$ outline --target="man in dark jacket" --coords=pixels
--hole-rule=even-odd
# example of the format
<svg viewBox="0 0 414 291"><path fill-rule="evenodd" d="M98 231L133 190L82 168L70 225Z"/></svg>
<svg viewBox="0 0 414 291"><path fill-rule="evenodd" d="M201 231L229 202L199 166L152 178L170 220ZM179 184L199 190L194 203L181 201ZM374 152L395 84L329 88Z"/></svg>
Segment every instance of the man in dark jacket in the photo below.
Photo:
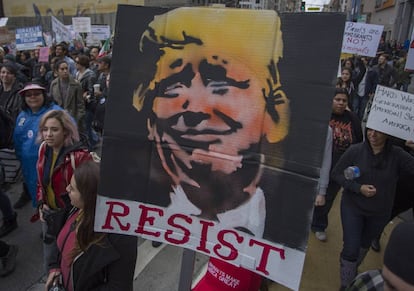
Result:
<svg viewBox="0 0 414 291"><path fill-rule="evenodd" d="M361 57L359 64L358 73L354 79L354 83L356 90L356 95L354 99L352 111L358 116L360 120L362 120L365 109L369 99L375 94L375 90L378 82L378 72L369 67L369 61L368 57Z"/></svg>

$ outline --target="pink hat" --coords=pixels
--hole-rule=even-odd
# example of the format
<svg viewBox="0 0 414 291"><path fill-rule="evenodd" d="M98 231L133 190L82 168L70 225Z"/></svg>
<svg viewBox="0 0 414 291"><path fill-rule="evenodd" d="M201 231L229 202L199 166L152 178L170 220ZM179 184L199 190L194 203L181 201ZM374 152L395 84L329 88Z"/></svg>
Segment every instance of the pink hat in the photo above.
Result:
<svg viewBox="0 0 414 291"><path fill-rule="evenodd" d="M18 92L21 95L23 95L23 93L29 90L43 90L43 91L47 90L43 87L37 84L31 83L29 84L27 84L23 89Z"/></svg>

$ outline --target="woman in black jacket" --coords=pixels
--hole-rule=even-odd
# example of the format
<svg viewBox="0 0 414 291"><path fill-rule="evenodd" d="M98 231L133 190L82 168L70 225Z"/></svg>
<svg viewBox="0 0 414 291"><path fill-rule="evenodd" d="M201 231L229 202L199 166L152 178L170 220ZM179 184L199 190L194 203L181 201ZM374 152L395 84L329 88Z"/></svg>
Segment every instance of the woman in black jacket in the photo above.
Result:
<svg viewBox="0 0 414 291"><path fill-rule="evenodd" d="M393 146L388 139L388 135L372 129L367 129L367 141L352 146L344 153L332 171L332 178L344 188L341 203L341 216L343 231L343 247L340 257L341 288L345 288L357 274L357 268L366 255L373 239L379 235L389 220L392 209L398 177L402 174L414 175L414 158L400 147ZM345 179L344 170L351 166L355 166L359 168L360 175L352 179ZM413 142L406 142L407 146L414 147Z"/></svg>
<svg viewBox="0 0 414 291"><path fill-rule="evenodd" d="M66 291L109 290L133 290L133 279L136 256L137 244L136 238L121 235L98 233L94 231L94 222L96 201L99 178L99 167L95 162L91 161L81 164L75 171L67 188L71 203L74 207L58 237L57 244L60 251L60 259L49 272L46 287L47 291L60 276Z"/></svg>

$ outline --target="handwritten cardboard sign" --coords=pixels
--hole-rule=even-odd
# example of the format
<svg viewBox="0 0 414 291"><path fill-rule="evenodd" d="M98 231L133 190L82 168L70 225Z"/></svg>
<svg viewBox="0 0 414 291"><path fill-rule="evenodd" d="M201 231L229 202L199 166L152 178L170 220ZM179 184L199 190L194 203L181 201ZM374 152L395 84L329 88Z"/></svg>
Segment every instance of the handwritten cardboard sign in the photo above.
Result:
<svg viewBox="0 0 414 291"><path fill-rule="evenodd" d="M350 22L346 22L345 29L343 37L342 50L343 53L349 53L364 56L375 57L379 43L382 33L383 29L383 25L376 25L361 23Z"/></svg>
<svg viewBox="0 0 414 291"><path fill-rule="evenodd" d="M413 140L414 134L414 95L409 93L378 85L376 90L373 102L367 123L368 128L374 129L388 134L405 140Z"/></svg>

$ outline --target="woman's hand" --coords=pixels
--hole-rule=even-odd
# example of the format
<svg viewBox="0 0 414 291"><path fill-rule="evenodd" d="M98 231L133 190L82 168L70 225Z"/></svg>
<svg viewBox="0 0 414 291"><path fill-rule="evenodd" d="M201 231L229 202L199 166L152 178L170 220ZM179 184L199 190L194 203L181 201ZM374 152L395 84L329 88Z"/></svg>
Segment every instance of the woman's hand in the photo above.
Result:
<svg viewBox="0 0 414 291"><path fill-rule="evenodd" d="M325 197L325 195L318 194L316 197L315 202L315 206L324 206L326 202Z"/></svg>
<svg viewBox="0 0 414 291"><path fill-rule="evenodd" d="M49 206L47 204L43 204L41 208L39 210L40 219L42 222L46 222L43 217L43 210L50 210Z"/></svg>
<svg viewBox="0 0 414 291"><path fill-rule="evenodd" d="M59 276L61 273L59 269L53 269L55 270L50 270L49 273L48 277L45 284L45 291L47 291L53 286L54 282L59 280Z"/></svg>
<svg viewBox="0 0 414 291"><path fill-rule="evenodd" d="M367 197L371 197L375 195L376 194L376 190L375 186L371 185L367 185L365 184L361 186L360 191L363 195Z"/></svg>

